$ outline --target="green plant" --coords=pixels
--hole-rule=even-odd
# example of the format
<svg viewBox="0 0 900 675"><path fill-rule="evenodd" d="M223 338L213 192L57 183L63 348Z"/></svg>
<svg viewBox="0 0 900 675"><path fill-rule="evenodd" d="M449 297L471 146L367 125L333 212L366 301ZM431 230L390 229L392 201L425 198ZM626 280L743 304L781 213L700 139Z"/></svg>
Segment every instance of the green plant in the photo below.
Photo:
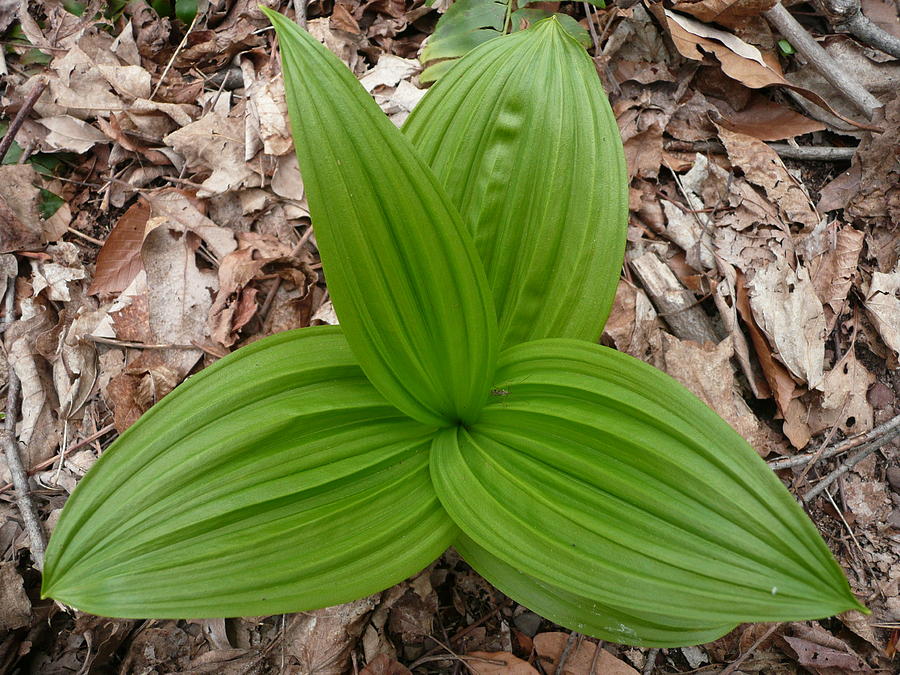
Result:
<svg viewBox="0 0 900 675"><path fill-rule="evenodd" d="M421 63L428 66L418 78L425 83L436 81L452 66L455 60L487 41L507 33L519 30L523 23L533 23L541 19L554 15L564 28L585 47L591 46L591 39L587 30L569 15L560 13L555 14L543 8L527 7L539 0L524 0L520 3L513 0L455 0L441 17L421 53Z"/></svg>
<svg viewBox="0 0 900 675"><path fill-rule="evenodd" d="M740 622L806 619L861 607L812 523L761 459L731 428L675 381L642 362L595 344L621 261L627 183L615 124L587 55L552 17L527 30L486 43L461 60L425 98L404 135L392 126L344 66L304 31L280 15L269 13L280 40L292 125L328 282L342 325L289 331L237 350L176 389L129 429L84 477L64 509L47 551L43 593L91 613L125 617L235 616L278 613L327 606L376 592L420 570L451 545L501 591L558 623L608 640L656 647L711 641Z"/></svg>

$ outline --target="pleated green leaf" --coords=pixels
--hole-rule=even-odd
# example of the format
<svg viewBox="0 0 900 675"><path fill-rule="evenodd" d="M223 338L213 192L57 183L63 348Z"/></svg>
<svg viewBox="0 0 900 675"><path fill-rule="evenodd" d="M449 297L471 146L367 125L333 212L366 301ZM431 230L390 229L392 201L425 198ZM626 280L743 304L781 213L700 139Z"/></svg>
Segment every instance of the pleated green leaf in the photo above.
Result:
<svg viewBox="0 0 900 675"><path fill-rule="evenodd" d="M406 122L404 130L443 184L474 237L495 299L502 343L507 346L547 336L597 340L611 308L623 258L627 221L627 175L618 127L590 58L554 17L530 29L487 42L467 55L430 90Z"/></svg>
<svg viewBox="0 0 900 675"><path fill-rule="evenodd" d="M639 614L633 611L624 611L567 591L522 573L485 550L464 534L453 544L458 552L485 578L504 593L526 607L538 608L542 616L574 631L614 642L650 647L665 647L701 644L712 641L734 628L732 623L709 626L676 619L656 613Z"/></svg>
<svg viewBox="0 0 900 675"><path fill-rule="evenodd" d="M657 631L642 636L647 620L677 628L696 628L700 640L740 622L812 619L862 607L854 598L841 571L810 520L757 454L722 420L674 380L646 364L609 349L581 341L543 340L512 348L501 357L493 398L474 427L442 431L435 441L430 468L440 500L468 538L505 565L563 593L562 599L535 589L529 597L521 591L523 579L505 580L502 566L480 561L488 576L542 614L589 626L595 623L588 603L621 616L618 641L639 644L666 644ZM625 620L629 614L640 620L631 625ZM671 644L684 643L676 633Z"/></svg>
<svg viewBox="0 0 900 675"><path fill-rule="evenodd" d="M345 66L309 34L284 17L264 9L278 32L292 129L328 285L348 343L374 386L395 406L424 423L441 425L471 421L485 401L496 357L496 323L491 295L477 253L456 209L428 167L419 158L409 141L386 117Z"/></svg>
<svg viewBox="0 0 900 675"><path fill-rule="evenodd" d="M46 554L42 593L85 611L115 617L172 618L261 615L312 609L353 600L387 587L420 570L442 552L458 532L435 497L428 470L428 448L435 429L413 421L393 407L365 380L338 328L327 327L282 333L237 351L179 386L122 435L82 480L65 507Z"/></svg>

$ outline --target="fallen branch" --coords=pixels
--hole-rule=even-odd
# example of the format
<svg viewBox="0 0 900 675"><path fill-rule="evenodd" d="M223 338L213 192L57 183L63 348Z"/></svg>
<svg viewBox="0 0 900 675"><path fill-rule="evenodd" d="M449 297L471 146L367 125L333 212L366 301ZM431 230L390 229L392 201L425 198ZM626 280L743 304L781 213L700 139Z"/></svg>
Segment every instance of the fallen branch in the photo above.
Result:
<svg viewBox="0 0 900 675"><path fill-rule="evenodd" d="M825 51L780 3L763 13L765 17L781 34L786 39L839 91L871 120L875 112L883 104L851 77L841 65Z"/></svg>
<svg viewBox="0 0 900 675"><path fill-rule="evenodd" d="M860 0L819 0L820 7L834 28L839 31L849 33L862 42L896 58L900 58L900 39L884 30L865 16L861 9Z"/></svg>
<svg viewBox="0 0 900 675"><path fill-rule="evenodd" d="M882 447L900 433L897 434L885 436L861 447L859 451L822 479L802 496L802 500L805 504L810 501L820 494L840 477L845 474L867 457Z"/></svg>
<svg viewBox="0 0 900 675"><path fill-rule="evenodd" d="M803 161L851 161L856 152L857 147L815 146L796 146L786 143L766 143L771 148L783 159L791 159ZM723 145L715 141L698 141L694 142L670 141L665 144L665 150L680 152L695 152L719 154L727 154Z"/></svg>
<svg viewBox="0 0 900 675"><path fill-rule="evenodd" d="M660 652L660 648L652 648L647 651L644 665L642 671L642 675L651 675L655 667L657 656Z"/></svg>
<svg viewBox="0 0 900 675"><path fill-rule="evenodd" d="M818 455L817 461L835 456L874 441L884 445L900 435L900 415L898 415L865 433L848 438L832 447L825 450ZM817 453L810 453L776 460L768 462L769 467L774 470L778 470L800 466L808 463L815 458Z"/></svg>
<svg viewBox="0 0 900 675"><path fill-rule="evenodd" d="M34 87L24 100L21 107L13 120L9 126L6 133L0 141L0 162L4 159L18 131L42 94L47 85L45 81L40 81Z"/></svg>
<svg viewBox="0 0 900 675"><path fill-rule="evenodd" d="M42 571L45 547L43 531L29 490L28 481L18 450L18 443L15 437L16 416L19 404L20 382L10 362L8 369L8 382L5 423L4 428L0 433L8 467L12 477L12 481L15 488L16 502L23 520L24 528L29 539L32 559L36 568ZM6 290L4 323L11 323L14 312L15 292L15 279Z"/></svg>

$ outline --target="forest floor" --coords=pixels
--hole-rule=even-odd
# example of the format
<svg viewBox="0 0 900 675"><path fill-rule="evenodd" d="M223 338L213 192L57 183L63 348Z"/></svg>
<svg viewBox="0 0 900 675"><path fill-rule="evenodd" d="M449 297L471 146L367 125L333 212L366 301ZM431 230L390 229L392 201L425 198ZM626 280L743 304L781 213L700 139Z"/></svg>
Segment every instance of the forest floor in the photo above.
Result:
<svg viewBox="0 0 900 675"><path fill-rule="evenodd" d="M803 503L872 615L853 612L823 621L744 625L710 645L653 651L602 642L556 627L493 589L451 550L421 574L373 597L320 612L223 620L139 621L98 618L40 599L40 577L4 460L0 465L0 671L18 673L463 673L793 673L896 672L900 614L900 369L900 60L835 29L814 5L793 4L789 11L838 64L837 81L858 84L875 99L853 99L829 85L818 62L793 51L798 39L772 27L771 0L709 0L656 3L622 0L602 8L580 2L540 2L538 8L569 13L589 32L591 51L619 122L631 179L629 236L625 268L603 343L650 362L683 382L750 442ZM72 488L117 435L188 376L249 341L291 328L337 322L323 280L286 116L283 82L270 28L253 0L209 0L188 25L143 3L0 0L2 98L1 137L21 110L25 119L0 169L0 287L3 348L0 352L0 394L21 385L21 403L6 408L42 527L49 534ZM351 68L394 122L400 124L424 93L417 55L449 3L444 0L316 0L305 7L308 28ZM885 33L900 39L897 4L892 0L862 0L862 12ZM262 0L290 15L305 3ZM160 227L178 235L152 240L146 235Z"/></svg>

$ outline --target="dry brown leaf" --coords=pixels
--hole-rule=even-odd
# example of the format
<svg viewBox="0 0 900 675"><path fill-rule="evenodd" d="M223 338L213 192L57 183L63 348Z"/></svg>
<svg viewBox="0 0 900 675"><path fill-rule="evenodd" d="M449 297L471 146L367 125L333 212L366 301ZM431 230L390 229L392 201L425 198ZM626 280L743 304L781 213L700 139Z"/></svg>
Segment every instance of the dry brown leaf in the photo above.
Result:
<svg viewBox="0 0 900 675"><path fill-rule="evenodd" d="M780 412L784 416L794 396L796 385L788 370L774 358L772 350L763 332L756 321L751 308L745 277L740 271L736 276L735 282L736 294L735 300L738 311L750 335L753 346L765 378L768 383Z"/></svg>
<svg viewBox="0 0 900 675"><path fill-rule="evenodd" d="M292 155L293 143L287 113L283 75L279 73L273 76L258 76L247 89L247 124L254 124L253 133L257 134L262 144L262 148L265 153L273 156Z"/></svg>
<svg viewBox="0 0 900 675"><path fill-rule="evenodd" d="M652 10L668 28L674 44L681 55L690 60L703 61L705 54L713 54L718 60L724 73L753 90L774 85L790 88L845 121L849 121L833 110L823 98L807 88L793 84L784 77L776 56L770 53L764 54L756 47L745 42L733 34L708 26L688 17L664 9Z"/></svg>
<svg viewBox="0 0 900 675"><path fill-rule="evenodd" d="M869 431L873 427L874 413L866 395L869 388L875 381L875 377L856 357L852 347L833 368L825 374L822 384L823 393L819 406L810 410L809 421L812 434L835 426L848 435Z"/></svg>
<svg viewBox="0 0 900 675"><path fill-rule="evenodd" d="M146 224L150 216L150 205L144 200L139 198L118 220L108 236L97 256L94 278L88 290L88 294L109 293L119 293L129 286L142 268L140 253Z"/></svg>
<svg viewBox="0 0 900 675"><path fill-rule="evenodd" d="M638 671L614 656L592 641L581 639L576 648L571 648L561 671L563 675L589 675L593 673L602 673L606 675L637 675ZM557 665L571 635L561 632L538 633L534 638L534 648L540 659L545 672L557 672Z"/></svg>
<svg viewBox="0 0 900 675"><path fill-rule="evenodd" d="M475 675L539 675L538 671L525 661L507 652L494 652L474 651L467 654L466 665Z"/></svg>
<svg viewBox="0 0 900 675"><path fill-rule="evenodd" d="M367 620L379 596L375 595L342 605L294 615L289 619L283 637L288 663L299 666L299 672L312 673L319 675L343 675L349 671L350 653Z"/></svg>
<svg viewBox="0 0 900 675"><path fill-rule="evenodd" d="M738 111L722 111L722 118L717 122L732 131L764 141L778 141L825 129L826 125L803 115L786 106L777 104L765 96L754 94L749 105Z"/></svg>
<svg viewBox="0 0 900 675"><path fill-rule="evenodd" d="M0 253L39 248L43 241L43 231L39 208L39 191L34 185L39 179L33 167L27 164L0 166L0 235Z"/></svg>
<svg viewBox="0 0 900 675"><path fill-rule="evenodd" d="M18 629L29 625L31 621L31 604L25 592L23 580L16 569L15 562L0 562L0 630L7 631Z"/></svg>
<svg viewBox="0 0 900 675"><path fill-rule="evenodd" d="M142 245L141 256L147 279L150 327L155 342L163 344L188 345L208 339L207 319L218 284L217 275L210 270L198 268L195 256L200 238L163 216L147 221L148 232ZM166 363L183 379L201 356L201 350L174 349L165 351Z"/></svg>
<svg viewBox="0 0 900 675"><path fill-rule="evenodd" d="M109 142L108 138L99 130L83 121L69 115L59 115L61 116L48 117L38 120L38 123L45 127L48 131L42 140L45 148L51 151L68 151L78 153L85 153L96 144Z"/></svg>
<svg viewBox="0 0 900 675"><path fill-rule="evenodd" d="M895 356L900 357L900 264L898 268L889 274L874 272L866 294L865 307L876 328L885 344L894 352Z"/></svg>
<svg viewBox="0 0 900 675"><path fill-rule="evenodd" d="M863 672L871 670L860 662L859 658L855 655L797 637L783 636L792 655L801 666L808 667L823 675L836 675L847 672Z"/></svg>
<svg viewBox="0 0 900 675"><path fill-rule="evenodd" d="M812 230L819 222L820 218L811 205L810 201L801 184L789 174L782 160L768 145L750 136L733 132L719 126L719 135L726 148L731 163L743 171L746 180L764 189L770 200L775 203L788 221L799 223Z"/></svg>
<svg viewBox="0 0 900 675"><path fill-rule="evenodd" d="M259 187L262 183L261 177L245 159L245 129L243 117L243 106L228 115L212 112L166 136L163 140L184 158L188 171L209 173L198 196L207 197L246 187Z"/></svg>
<svg viewBox="0 0 900 675"><path fill-rule="evenodd" d="M825 339L825 322L822 304L816 295L807 270L800 266L796 271L782 258L759 269L748 282L750 304L757 323L775 349L777 356L793 375L811 389L820 387L823 375Z"/></svg>
<svg viewBox="0 0 900 675"><path fill-rule="evenodd" d="M369 661L364 669L360 671L360 675L412 675L411 671L391 657L385 654L379 654Z"/></svg>
<svg viewBox="0 0 900 675"><path fill-rule="evenodd" d="M192 192L174 188L168 188L147 193L143 196L151 205L151 215L155 217L164 217L180 229L193 232L202 238L216 258L220 260L237 248L235 233L231 230L217 225L205 215L205 202L196 198Z"/></svg>
<svg viewBox="0 0 900 675"><path fill-rule="evenodd" d="M708 344L700 345L664 333L662 353L665 371L680 382L718 414L764 457L768 454L766 435L755 415L736 390L731 360L734 353L731 337L724 339L717 345Z"/></svg>
<svg viewBox="0 0 900 675"><path fill-rule="evenodd" d="M69 242L63 242L47 247L47 253L51 256L49 260L36 260L32 265L32 282L33 293L35 297L42 293L50 300L61 302L67 302L71 300L73 291L80 293L81 286L80 281L86 278L86 272L80 260L80 255L77 246Z"/></svg>
<svg viewBox="0 0 900 675"><path fill-rule="evenodd" d="M754 17L769 9L776 4L778 0L701 0L697 1L685 0L675 4L673 9L690 14L704 22L715 22L729 27L733 27L745 21L749 17Z"/></svg>
<svg viewBox="0 0 900 675"><path fill-rule="evenodd" d="M831 310L832 314L828 323L830 329L843 307L857 270L857 266L865 237L864 233L854 229L848 225L841 227L837 223L823 226L824 234L821 244L807 256L811 281L821 302Z"/></svg>
<svg viewBox="0 0 900 675"><path fill-rule="evenodd" d="M663 327L655 309L644 291L625 280L621 280L617 288L613 307L608 320L604 327L604 339L618 350L642 360L647 360L652 352L659 346Z"/></svg>
<svg viewBox="0 0 900 675"><path fill-rule="evenodd" d="M876 119L884 129L883 133L869 133L859 147L853 162L854 167L858 165L860 170L859 188L857 192L850 197L846 209L846 214L854 218L863 218L879 224L888 225L900 222L900 162L898 162L897 150L900 145L900 95L895 95L883 109L883 119Z"/></svg>

